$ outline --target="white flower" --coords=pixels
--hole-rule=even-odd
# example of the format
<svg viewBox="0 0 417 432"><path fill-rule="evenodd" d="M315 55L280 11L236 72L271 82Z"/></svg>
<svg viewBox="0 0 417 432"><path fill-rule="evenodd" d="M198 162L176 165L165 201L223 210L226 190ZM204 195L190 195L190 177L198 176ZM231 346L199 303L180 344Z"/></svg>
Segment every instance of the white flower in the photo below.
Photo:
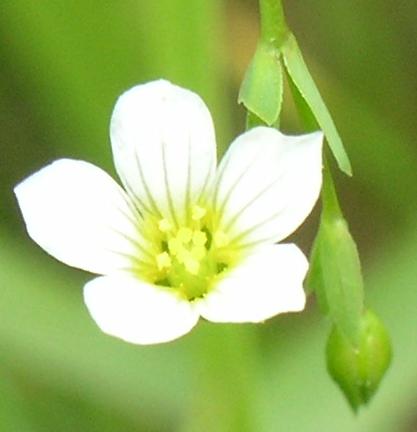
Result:
<svg viewBox="0 0 417 432"><path fill-rule="evenodd" d="M212 322L260 322L280 313L303 310L306 298L302 285L308 266L304 254L293 244L275 244L288 236L303 222L317 200L321 185L321 161L322 133L315 133L296 137L285 136L273 128L259 127L242 134L233 142L217 169L215 136L211 116L203 101L192 92L161 80L137 86L122 95L115 106L111 122L111 138L115 165L124 189L102 170L86 162L66 159L59 160L42 169L18 185L15 190L30 236L51 255L69 265L101 275L84 286L84 298L92 317L104 332L133 343L148 344L170 341L189 332L201 316Z"/></svg>

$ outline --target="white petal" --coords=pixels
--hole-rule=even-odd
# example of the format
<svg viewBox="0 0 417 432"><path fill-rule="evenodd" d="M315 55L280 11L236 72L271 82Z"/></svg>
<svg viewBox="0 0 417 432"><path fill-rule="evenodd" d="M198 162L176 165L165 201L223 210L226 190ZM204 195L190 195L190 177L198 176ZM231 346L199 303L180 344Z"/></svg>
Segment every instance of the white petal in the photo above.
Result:
<svg viewBox="0 0 417 432"><path fill-rule="evenodd" d="M274 128L258 127L238 137L230 147L218 170L214 195L214 207L219 219L218 228L226 232L238 244L270 243L280 241L292 233L304 220L309 214L318 198L322 181L322 159L321 154L323 136L321 132L298 136L285 136Z"/></svg>
<svg viewBox="0 0 417 432"><path fill-rule="evenodd" d="M171 84L167 81L161 80L134 87L122 95L118 100L114 109L111 122L111 139L116 168L120 177L128 189L132 191L142 204L143 208L179 223L183 223L190 208L189 202L195 202L206 188L214 175L216 160L216 150L214 130L210 114L206 106L199 96L190 91Z"/></svg>
<svg viewBox="0 0 417 432"><path fill-rule="evenodd" d="M221 279L218 284L198 305L200 314L209 321L218 322L260 322L281 313L300 311L305 307L305 295L303 290L302 283L308 268L308 263L302 252L293 244L263 246L250 256L235 269Z"/></svg>
<svg viewBox="0 0 417 432"><path fill-rule="evenodd" d="M14 189L26 224L27 230L32 239L50 254L59 260L69 265L99 274L103 274L133 265L130 256L138 257L141 255L135 242L139 242L137 230L133 220L138 217L127 203L126 196L123 191L112 178L103 171L91 164L81 161L61 159L42 169L22 182Z"/></svg>
<svg viewBox="0 0 417 432"><path fill-rule="evenodd" d="M194 327L198 320L199 316L191 303L159 287L142 282L132 276L122 274L97 278L86 284L84 291L84 299L91 315L103 332L122 339L128 342L139 344L152 344L170 341L184 335Z"/></svg>

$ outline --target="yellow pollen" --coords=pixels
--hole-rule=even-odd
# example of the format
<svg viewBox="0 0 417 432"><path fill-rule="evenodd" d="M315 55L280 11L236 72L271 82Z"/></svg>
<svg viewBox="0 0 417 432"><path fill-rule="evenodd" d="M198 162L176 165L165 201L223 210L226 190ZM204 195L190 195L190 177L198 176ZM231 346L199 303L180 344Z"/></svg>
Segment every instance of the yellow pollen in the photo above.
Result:
<svg viewBox="0 0 417 432"><path fill-rule="evenodd" d="M175 238L179 239L177 240L183 243L187 243L191 241L193 233L191 229L189 228L183 227L178 230L177 237Z"/></svg>
<svg viewBox="0 0 417 432"><path fill-rule="evenodd" d="M193 257L199 261L203 259L206 255L206 248L203 246L199 246L197 245L192 247L191 252L192 257Z"/></svg>
<svg viewBox="0 0 417 432"><path fill-rule="evenodd" d="M179 251L183 249L184 248L182 242L177 239L178 238L173 238L168 241L168 248L170 253L174 255L177 255Z"/></svg>
<svg viewBox="0 0 417 432"><path fill-rule="evenodd" d="M197 205L194 205L192 209L192 220L196 221L200 220L205 216L207 212L206 209Z"/></svg>
<svg viewBox="0 0 417 432"><path fill-rule="evenodd" d="M229 245L232 239L226 230L212 228L214 223L211 219L211 210L197 205L191 205L187 211L186 220L180 222L179 226L171 217L157 217L153 215L145 219L146 236L153 242L152 261L144 276L151 283L172 288L191 301L195 299L204 297L212 288L217 277L228 268L235 264L235 257L224 247Z"/></svg>
<svg viewBox="0 0 417 432"><path fill-rule="evenodd" d="M161 219L158 224L159 230L164 233L166 233L172 230L173 228L173 226L169 220L165 219Z"/></svg>
<svg viewBox="0 0 417 432"><path fill-rule="evenodd" d="M172 263L171 258L167 252L164 252L156 256L156 259L158 268L160 271L164 269L170 268L170 267Z"/></svg>
<svg viewBox="0 0 417 432"><path fill-rule="evenodd" d="M190 255L190 252L186 249L183 247L182 247L177 251L176 256L176 258L179 263L184 263Z"/></svg>
<svg viewBox="0 0 417 432"><path fill-rule="evenodd" d="M207 241L207 234L201 231L194 231L192 239L193 244L197 246L203 246L205 245Z"/></svg>
<svg viewBox="0 0 417 432"><path fill-rule="evenodd" d="M229 242L229 238L228 238L227 234L222 231L217 231L214 235L213 239L216 246L218 247L222 247L226 246Z"/></svg>

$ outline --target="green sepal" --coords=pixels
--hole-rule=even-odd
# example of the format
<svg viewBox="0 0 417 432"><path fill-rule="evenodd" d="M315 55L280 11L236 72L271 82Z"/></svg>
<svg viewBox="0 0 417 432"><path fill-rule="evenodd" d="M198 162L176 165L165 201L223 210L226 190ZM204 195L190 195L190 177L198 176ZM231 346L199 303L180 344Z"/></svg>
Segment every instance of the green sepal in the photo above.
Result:
<svg viewBox="0 0 417 432"><path fill-rule="evenodd" d="M364 297L364 287L358 250L340 209L330 171L325 158L324 178L322 192L322 213L318 233L314 242L310 259L310 268L307 283L309 290L315 292L322 312L328 316L353 345L357 345L359 340L359 330L361 315L363 311Z"/></svg>
<svg viewBox="0 0 417 432"><path fill-rule="evenodd" d="M315 239L313 243L310 255L310 264L306 282L305 287L306 294L314 293L319 306L320 310L324 315L328 315L329 309L324 289L325 283L322 264L322 260L320 254L323 246L320 244L322 237L317 234Z"/></svg>
<svg viewBox="0 0 417 432"><path fill-rule="evenodd" d="M350 176L352 175L352 169L349 159L331 116L322 98L308 69L294 35L291 34L281 48L285 66L289 76L312 111L319 125L326 137L330 148L337 162L340 169L345 173Z"/></svg>
<svg viewBox="0 0 417 432"><path fill-rule="evenodd" d="M248 111L254 114L264 123L271 126L277 121L281 110L283 93L283 84L282 67L280 61L280 51L271 44L260 41L253 58L247 70L239 92L238 102L243 104Z"/></svg>
<svg viewBox="0 0 417 432"><path fill-rule="evenodd" d="M287 80L292 96L295 105L302 125L305 130L310 131L316 131L320 129L320 128L314 115L303 96L301 94L298 88L289 74L287 70L285 70Z"/></svg>
<svg viewBox="0 0 417 432"><path fill-rule="evenodd" d="M339 386L349 402L352 408L356 413L361 405L367 404L375 393L391 361L392 350L389 336L382 322L373 312L368 310L362 316L360 322L359 345L355 348L335 325L329 336L326 349L327 361L327 366L329 373Z"/></svg>
<svg viewBox="0 0 417 432"><path fill-rule="evenodd" d="M354 241L349 232L346 221L342 218L327 220L322 220L312 251L310 259L311 265L307 283L310 289L316 293L319 305L323 313L329 316L353 345L357 345L359 338L359 329L360 317L363 310L364 295L363 290L363 282L358 252Z"/></svg>
<svg viewBox="0 0 417 432"><path fill-rule="evenodd" d="M251 111L247 111L246 120L246 130L249 130L255 127L262 126L266 126L266 123L263 121Z"/></svg>

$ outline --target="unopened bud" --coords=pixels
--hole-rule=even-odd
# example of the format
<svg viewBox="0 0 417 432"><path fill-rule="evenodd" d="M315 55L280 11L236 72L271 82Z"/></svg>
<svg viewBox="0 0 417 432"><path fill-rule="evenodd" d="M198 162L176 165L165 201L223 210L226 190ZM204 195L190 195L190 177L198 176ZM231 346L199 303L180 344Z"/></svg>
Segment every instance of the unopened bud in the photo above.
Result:
<svg viewBox="0 0 417 432"><path fill-rule="evenodd" d="M359 343L357 347L353 346L343 334L334 326L328 340L327 347L327 367L330 374L340 387L354 410L356 412L361 405L368 403L377 389L391 361L391 343L387 332L383 324L375 314L368 310L361 317Z"/></svg>

